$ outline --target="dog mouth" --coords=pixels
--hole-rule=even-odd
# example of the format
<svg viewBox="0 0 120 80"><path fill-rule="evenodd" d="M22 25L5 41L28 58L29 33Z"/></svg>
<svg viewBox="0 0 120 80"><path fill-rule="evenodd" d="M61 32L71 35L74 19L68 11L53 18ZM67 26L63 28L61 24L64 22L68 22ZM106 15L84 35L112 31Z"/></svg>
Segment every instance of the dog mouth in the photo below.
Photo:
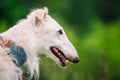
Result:
<svg viewBox="0 0 120 80"><path fill-rule="evenodd" d="M61 50L55 47L50 47L51 52L58 58L61 63L60 65L63 67L65 67L68 60L68 59Z"/></svg>

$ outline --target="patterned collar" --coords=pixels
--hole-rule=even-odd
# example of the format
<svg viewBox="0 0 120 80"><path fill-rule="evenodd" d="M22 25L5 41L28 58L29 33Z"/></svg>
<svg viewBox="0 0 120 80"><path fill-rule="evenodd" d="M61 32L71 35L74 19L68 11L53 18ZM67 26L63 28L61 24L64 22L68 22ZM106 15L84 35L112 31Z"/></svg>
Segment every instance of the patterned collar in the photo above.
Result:
<svg viewBox="0 0 120 80"><path fill-rule="evenodd" d="M23 65L27 58L25 50L21 47L16 45L13 41L10 40L6 42L0 37L0 46L5 49L6 48L10 50L6 51L8 55L12 58L13 62L19 67L21 67Z"/></svg>
<svg viewBox="0 0 120 80"><path fill-rule="evenodd" d="M4 38L0 37L0 47L4 48L5 49L6 48L10 50L6 51L6 52L11 58L13 62L16 66L21 67L25 62L27 58L25 51L22 47L16 45L13 41L9 40L10 41L4 42L6 41L2 39ZM20 79L20 76L18 80L26 80L23 76L22 79ZM8 51L9 51L9 52L8 53Z"/></svg>

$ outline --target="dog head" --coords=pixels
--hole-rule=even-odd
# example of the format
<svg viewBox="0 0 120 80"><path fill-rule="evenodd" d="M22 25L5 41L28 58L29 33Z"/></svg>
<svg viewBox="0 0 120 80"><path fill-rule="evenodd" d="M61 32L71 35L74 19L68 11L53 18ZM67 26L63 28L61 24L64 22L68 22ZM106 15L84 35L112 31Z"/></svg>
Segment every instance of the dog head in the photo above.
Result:
<svg viewBox="0 0 120 80"><path fill-rule="evenodd" d="M52 59L54 61L59 65L63 67L65 67L67 62L69 61L73 63L75 63L79 62L79 58L76 50L68 39L63 29L52 17L48 15L48 9L45 7L46 8L34 10L30 15L31 16L27 16L29 17L27 18L32 17L32 22L34 27L33 31L36 37L37 37L38 43L37 43L39 47L39 53L41 53Z"/></svg>

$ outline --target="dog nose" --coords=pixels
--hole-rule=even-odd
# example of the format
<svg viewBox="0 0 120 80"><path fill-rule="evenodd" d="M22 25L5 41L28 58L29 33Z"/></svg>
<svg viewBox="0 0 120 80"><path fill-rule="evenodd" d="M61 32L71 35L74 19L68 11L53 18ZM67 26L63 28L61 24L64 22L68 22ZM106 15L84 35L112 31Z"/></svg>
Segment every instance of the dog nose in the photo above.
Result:
<svg viewBox="0 0 120 80"><path fill-rule="evenodd" d="M74 63L78 63L80 60L80 58L78 57L73 58L71 57L72 58L67 58L70 62Z"/></svg>
<svg viewBox="0 0 120 80"><path fill-rule="evenodd" d="M79 59L78 57L74 59L73 62L74 63L78 63L80 61L80 57Z"/></svg>

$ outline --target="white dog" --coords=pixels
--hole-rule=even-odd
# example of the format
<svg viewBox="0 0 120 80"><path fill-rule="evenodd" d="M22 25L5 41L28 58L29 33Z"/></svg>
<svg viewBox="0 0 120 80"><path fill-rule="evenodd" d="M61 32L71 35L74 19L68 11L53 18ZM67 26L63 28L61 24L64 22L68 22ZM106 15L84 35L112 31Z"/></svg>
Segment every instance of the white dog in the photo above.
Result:
<svg viewBox="0 0 120 80"><path fill-rule="evenodd" d="M19 66L17 66L13 60L14 56L11 56L7 54L10 53L10 48L12 44L19 46L23 48L26 54L26 60L24 60L25 64L28 68L30 72L32 78L34 74L40 75L39 74L39 59L38 55L43 54L50 58L58 64L59 66L64 67L66 66L67 61L69 61L75 63L79 62L79 58L77 52L73 46L68 39L62 27L52 18L48 14L48 9L46 8L42 8L44 9L37 9L31 12L27 17L27 18L22 20L14 26L7 31L5 32L0 34L0 56L0 80L22 80L22 71Z"/></svg>

